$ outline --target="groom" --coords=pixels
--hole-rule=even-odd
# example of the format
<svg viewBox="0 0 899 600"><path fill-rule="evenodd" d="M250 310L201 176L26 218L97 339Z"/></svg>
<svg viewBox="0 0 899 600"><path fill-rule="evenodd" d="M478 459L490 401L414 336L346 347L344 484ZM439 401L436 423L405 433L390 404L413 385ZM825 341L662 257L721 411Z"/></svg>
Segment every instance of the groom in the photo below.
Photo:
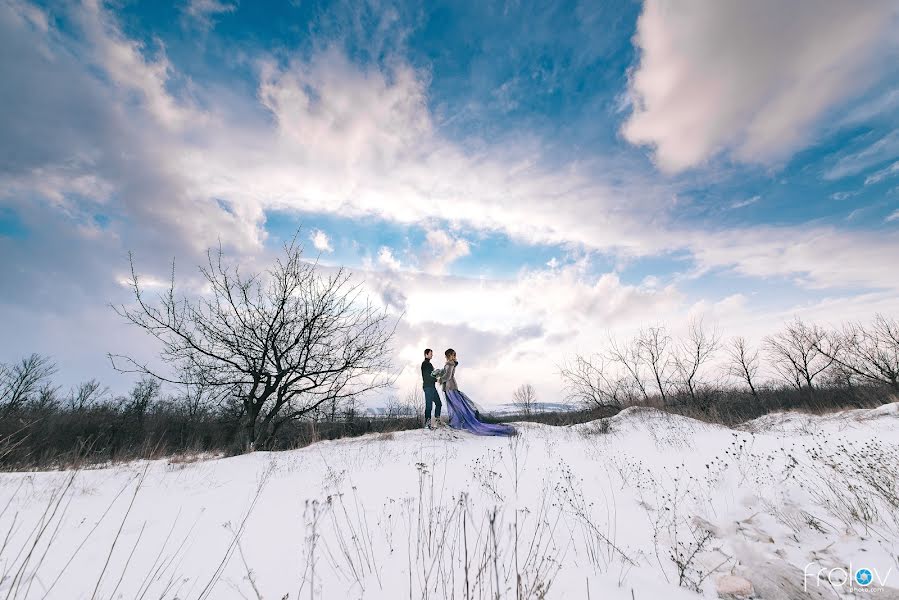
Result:
<svg viewBox="0 0 899 600"><path fill-rule="evenodd" d="M421 365L422 378L423 382L423 390L425 398L425 426L429 429L434 429L441 413L442 404L436 388L436 379L432 374L434 368L430 362L433 355L432 349L425 349L424 354L424 360ZM434 416L432 421L432 405L434 409Z"/></svg>

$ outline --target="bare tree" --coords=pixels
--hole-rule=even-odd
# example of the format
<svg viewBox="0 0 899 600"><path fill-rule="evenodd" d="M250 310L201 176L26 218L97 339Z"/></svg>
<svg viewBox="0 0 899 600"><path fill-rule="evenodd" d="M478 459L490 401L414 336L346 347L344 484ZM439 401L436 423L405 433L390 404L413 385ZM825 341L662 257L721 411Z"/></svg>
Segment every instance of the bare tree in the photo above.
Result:
<svg viewBox="0 0 899 600"><path fill-rule="evenodd" d="M564 382L567 399L588 406L620 406L625 395L625 391L622 380L607 374L607 367L604 358L598 354L588 357L579 354L570 362L566 360L559 368L560 375Z"/></svg>
<svg viewBox="0 0 899 600"><path fill-rule="evenodd" d="M663 404L667 404L672 378L671 370L674 366L674 361L669 347L672 340L663 326L655 326L639 332L639 357L649 369Z"/></svg>
<svg viewBox="0 0 899 600"><path fill-rule="evenodd" d="M878 313L871 324L867 327L859 323L848 323L841 332L816 341L815 349L838 364L845 373L852 374L868 382L886 384L899 393L899 321Z"/></svg>
<svg viewBox="0 0 899 600"><path fill-rule="evenodd" d="M621 367L626 376L621 380L624 389L628 391L630 395L638 396L644 401L649 401L649 394L644 380L643 369L642 337L637 337L620 344L610 336L609 341L610 349L608 355L609 359Z"/></svg>
<svg viewBox="0 0 899 600"><path fill-rule="evenodd" d="M43 404L48 398L48 394L56 389L51 386L49 379L57 372L57 366L49 357L34 353L12 365L0 364L0 412L5 416L19 409L29 401L38 401Z"/></svg>
<svg viewBox="0 0 899 600"><path fill-rule="evenodd" d="M376 310L344 268L325 276L317 263L303 260L302 248L294 238L283 247L283 254L266 273L243 275L238 266L226 264L221 247L207 252L207 264L200 269L210 291L201 297L176 296L173 264L170 287L153 302L147 298L131 260L131 286L137 306L114 306L117 313L158 340L161 345L160 359L180 375L170 376L124 355L109 355L116 369L147 374L168 382L199 386L223 400L237 397L244 414L247 447L251 450L268 441L283 424L328 406L390 384L389 343L395 328L385 311Z"/></svg>
<svg viewBox="0 0 899 600"><path fill-rule="evenodd" d="M728 373L733 376L739 378L747 384L754 399L758 402L759 398L755 383L757 379L760 363L758 350L750 350L744 337L737 337L732 339L730 343L727 347L727 352L730 359L728 366Z"/></svg>
<svg viewBox="0 0 899 600"><path fill-rule="evenodd" d="M513 393L513 405L525 415L530 415L534 412L537 399L535 388L530 384L526 383L519 386Z"/></svg>
<svg viewBox="0 0 899 600"><path fill-rule="evenodd" d="M702 319L691 319L689 323L687 337L678 343L673 359L676 371L679 378L678 383L689 395L693 403L697 402L697 390L701 383L700 370L710 359L719 348L720 340L720 335L716 329L710 330L705 327Z"/></svg>
<svg viewBox="0 0 899 600"><path fill-rule="evenodd" d="M814 395L816 377L825 371L834 363L834 359L824 354L818 349L824 342L827 332L815 325L807 325L798 319L788 324L785 330L777 334L765 338L765 345L770 355L772 364L776 372L786 381L800 390L807 389L810 395ZM837 354L837 349L833 347L833 353Z"/></svg>

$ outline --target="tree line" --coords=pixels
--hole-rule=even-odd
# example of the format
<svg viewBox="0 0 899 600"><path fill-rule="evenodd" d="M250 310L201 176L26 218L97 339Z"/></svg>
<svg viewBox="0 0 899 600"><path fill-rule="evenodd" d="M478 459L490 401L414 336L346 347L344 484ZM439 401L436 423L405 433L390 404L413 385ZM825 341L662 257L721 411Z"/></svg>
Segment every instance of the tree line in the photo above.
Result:
<svg viewBox="0 0 899 600"><path fill-rule="evenodd" d="M865 405L899 396L899 320L879 313L869 323L851 322L836 328L828 328L796 318L777 332L764 338L758 346L753 346L742 336L725 340L716 327L710 327L701 319L691 320L684 335L676 338L662 325L647 327L628 339L620 340L610 336L604 349L588 355L576 354L559 366L567 397L574 402L589 406L609 406L654 405L666 407L687 407L706 414L723 407L741 414L791 407L820 408L835 405Z"/></svg>

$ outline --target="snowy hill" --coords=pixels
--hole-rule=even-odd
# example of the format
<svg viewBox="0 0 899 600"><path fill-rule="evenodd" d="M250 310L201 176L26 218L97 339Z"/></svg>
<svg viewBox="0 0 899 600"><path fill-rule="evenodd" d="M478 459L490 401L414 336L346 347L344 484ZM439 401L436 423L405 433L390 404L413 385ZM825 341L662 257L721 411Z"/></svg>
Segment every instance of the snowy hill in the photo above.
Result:
<svg viewBox="0 0 899 600"><path fill-rule="evenodd" d="M0 475L1 592L4 598L236 598L607 598L634 600L751 597L772 600L855 597L899 598L899 528L899 403L872 410L849 411L822 417L793 414L769 415L735 431L648 409L628 409L609 419L566 428L521 423L521 435L513 440L474 437L445 429L435 432L420 430L320 443L295 451L196 461L155 461L87 471Z"/></svg>

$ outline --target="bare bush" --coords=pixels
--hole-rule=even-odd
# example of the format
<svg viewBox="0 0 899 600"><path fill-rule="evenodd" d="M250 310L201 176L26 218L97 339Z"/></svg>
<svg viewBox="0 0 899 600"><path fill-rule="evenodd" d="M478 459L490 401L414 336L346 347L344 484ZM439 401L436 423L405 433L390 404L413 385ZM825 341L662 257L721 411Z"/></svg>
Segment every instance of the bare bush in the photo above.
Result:
<svg viewBox="0 0 899 600"><path fill-rule="evenodd" d="M73 411L81 411L97 402L108 393L108 388L102 386L100 382L95 379L91 379L80 384L72 388L66 400L66 404L69 409Z"/></svg>
<svg viewBox="0 0 899 600"><path fill-rule="evenodd" d="M343 268L324 276L316 263L304 261L302 249L295 238L284 246L283 254L265 274L244 275L237 265L226 264L221 247L208 253L206 266L199 268L211 292L199 298L176 295L173 265L170 288L153 303L147 298L131 260L131 286L137 306L114 306L117 313L155 338L163 346L159 357L179 376L168 376L127 356L110 355L113 365L121 371L147 374L166 381L208 389L220 398L237 397L242 408L248 450L265 443L286 423L327 406L334 407L344 401L390 384L389 343L394 330L386 313L374 308Z"/></svg>
<svg viewBox="0 0 899 600"><path fill-rule="evenodd" d="M570 361L563 362L558 369L563 380L567 399L585 406L592 407L620 406L626 395L626 387L621 378L617 378L608 374L606 360L600 355L595 355L588 357L578 354Z"/></svg>

